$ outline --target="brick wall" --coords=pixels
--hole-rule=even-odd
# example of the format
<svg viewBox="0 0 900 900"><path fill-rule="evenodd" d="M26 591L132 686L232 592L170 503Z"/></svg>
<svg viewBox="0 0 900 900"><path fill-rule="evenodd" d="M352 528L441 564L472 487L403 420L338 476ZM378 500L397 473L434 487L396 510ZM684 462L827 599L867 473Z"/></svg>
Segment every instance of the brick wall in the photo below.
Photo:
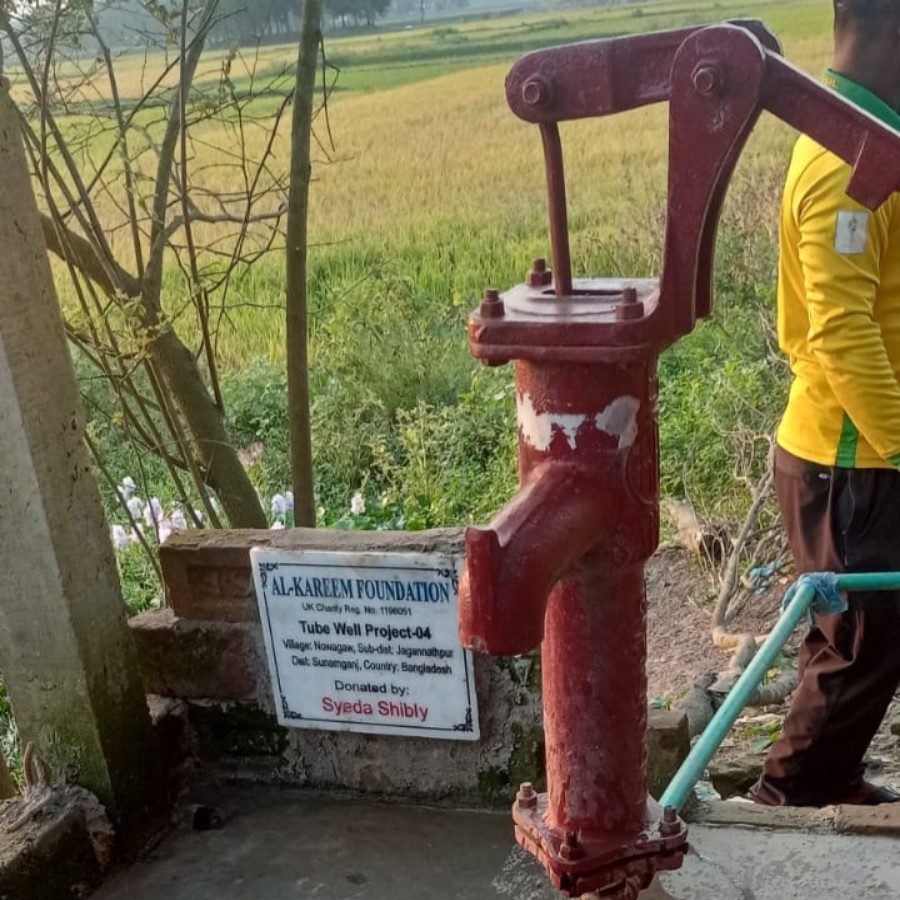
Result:
<svg viewBox="0 0 900 900"><path fill-rule="evenodd" d="M174 534L161 549L167 608L136 615L131 621L148 694L183 700L200 759L215 769L242 777L399 796L490 803L510 801L520 781L542 782L543 750L539 689L540 671L538 658L498 659L476 656L475 664L481 737L477 743L283 728L276 721L250 566L249 551L253 545L287 549L415 552L462 556L462 534L458 529L416 533L358 532L294 529L281 531L190 531Z"/></svg>

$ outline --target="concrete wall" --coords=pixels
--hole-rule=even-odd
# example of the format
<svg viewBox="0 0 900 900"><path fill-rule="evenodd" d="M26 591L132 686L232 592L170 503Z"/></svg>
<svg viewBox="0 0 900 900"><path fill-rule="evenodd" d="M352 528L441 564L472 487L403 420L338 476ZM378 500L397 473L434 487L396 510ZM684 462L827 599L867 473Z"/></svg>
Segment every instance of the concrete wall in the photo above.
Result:
<svg viewBox="0 0 900 900"><path fill-rule="evenodd" d="M165 815L161 776L134 647L129 637L114 556L84 438L84 418L31 180L19 114L11 99L8 81L0 77L0 420L0 666L23 744L30 743L55 778L78 784L98 795L115 821L124 845L141 842Z"/></svg>
<svg viewBox="0 0 900 900"><path fill-rule="evenodd" d="M253 546L293 549L420 552L462 557L462 532L456 529L416 533L357 532L293 529L282 531L191 531L173 535L161 549L167 608L138 615L130 620L148 693L183 700L200 757L210 766L242 777L379 794L480 803L510 801L521 780L541 783L543 768L539 657L501 659L476 656L475 665L481 737L477 743L283 728L277 723L251 576L249 550Z"/></svg>

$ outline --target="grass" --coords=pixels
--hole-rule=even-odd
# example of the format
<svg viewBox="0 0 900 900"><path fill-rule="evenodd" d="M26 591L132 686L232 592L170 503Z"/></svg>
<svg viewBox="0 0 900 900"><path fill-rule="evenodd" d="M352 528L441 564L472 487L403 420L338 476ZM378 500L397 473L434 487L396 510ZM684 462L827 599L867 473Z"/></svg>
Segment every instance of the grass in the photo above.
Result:
<svg viewBox="0 0 900 900"><path fill-rule="evenodd" d="M486 19L327 40L333 91L327 113L335 148L316 162L313 185L310 322L312 408L319 524L339 528L419 528L486 521L515 491L515 400L511 368L484 369L469 358L465 320L485 284L503 287L519 282L532 257L549 253L541 153L536 130L516 120L506 107L502 80L515 57L529 50L573 41L750 16L762 18L783 39L788 57L812 74L823 69L830 47L830 5L824 0L758 0L754 4L683 0ZM733 183L719 233L715 315L660 359L660 420L663 492L691 498L708 515L740 516L748 494L731 472L744 466L760 468L770 430L784 397L785 367L772 356L769 330L773 309L778 195L792 139L790 129L765 118L747 148ZM665 109L652 107L610 120L571 124L564 129L574 264L580 274L657 274L663 223L667 153ZM221 310L218 346L233 437L251 453L250 472L265 500L289 488L282 261L277 253L234 278ZM139 479L144 496L158 495L168 508L173 498L163 465L153 457L136 454L124 437L107 387L76 359L83 393L89 399L90 431L114 474ZM230 78L236 93L257 92L247 137L249 154L259 154L290 81L296 49L290 45L241 50L231 62ZM80 146L79 161L89 173L109 150L113 139L106 127L111 86L104 81L85 82L91 62L61 65L56 77L74 112L62 124ZM197 129L198 187L232 188L233 123L219 119ZM126 602L135 610L159 603L159 587L147 558L135 546L118 555ZM164 69L161 55L126 54L117 60L118 87L128 109ZM140 169L149 177L156 164L154 145L164 126L160 108L139 113L131 136L141 148ZM131 261L118 212L123 197L112 192L97 203L120 261ZM0 747L21 779L20 747L8 699L0 684ZM213 93L222 73L226 51L206 52L197 75L197 89ZM182 281L169 275L165 291L168 310L189 340L195 324L176 312L184 305ZM122 522L112 490L100 480L109 517ZM276 145L274 167L286 167L289 146L283 137ZM26 103L21 76L6 62L16 98ZM350 513L350 497L358 491L365 499L365 513ZM64 272L58 269L61 298L72 309ZM200 226L197 240L212 243L219 233ZM755 735L761 747L773 739L769 732ZM178 82L174 72L162 80L169 90ZM323 114L317 132L327 147Z"/></svg>
<svg viewBox="0 0 900 900"><path fill-rule="evenodd" d="M325 43L329 63L341 70L339 89L352 92L368 92L384 90L466 68L498 62L507 63L527 51L563 43L724 21L731 18L748 17L761 18L786 42L789 52L808 40L818 42L831 33L828 6L820 0L761 0L749 4L734 0L687 2L642 3L458 21L348 37L329 37ZM292 44L239 48L232 65L236 84L246 86L252 75L263 81L293 67L297 51ZM166 59L161 53L150 51L145 53L123 52L117 56L117 83L121 97L134 100L166 70ZM221 47L204 53L195 81L200 86L215 83L230 51ZM83 82L94 61L86 59L58 66L59 84L71 86ZM91 87L83 90L83 101L109 100L110 85L103 79L91 79ZM177 68L163 78L163 84L173 88L177 83ZM12 66L7 73L15 83L20 76Z"/></svg>
<svg viewBox="0 0 900 900"><path fill-rule="evenodd" d="M310 341L312 409L319 523L334 527L418 528L486 521L515 490L515 403L511 368L485 369L469 358L465 319L486 284L505 287L520 281L532 257L549 254L541 151L536 130L514 119L506 105L502 82L512 60L527 50L572 41L756 15L783 39L788 57L812 74L822 70L830 48L830 5L822 0L691 2L687 0L526 15L328 40L329 61L341 67L327 113L335 149L315 162L312 198ZM743 461L759 467L766 443L747 437L770 430L784 397L785 370L772 357L767 326L773 313L776 204L792 138L789 128L764 118L745 153L730 192L719 237L716 314L660 359L660 416L663 492L690 497L706 513L739 516L748 496L731 472ZM657 274L663 226L667 152L665 108L648 108L610 120L575 123L564 128L574 261L577 272L594 275ZM277 253L234 278L222 308L218 345L233 436L241 446L260 449L248 465L265 499L289 487L282 261ZM172 500L161 463L133 452L118 425L107 389L78 361L83 391L91 399L91 432L116 477L144 475L145 494ZM259 121L248 132L251 153L261 149L295 60L292 45L240 51L229 73L237 92L265 84L268 90L252 104ZM90 113L107 109L110 87L104 82L72 93L78 114L63 120L71 134L84 134L81 160L89 171L110 147L109 133L96 134ZM229 187L233 129L221 120L199 128L196 153L204 168L201 186ZM133 548L119 555L126 600L135 609L158 603L159 589L146 558ZM119 91L131 104L163 69L161 56L133 54L117 60ZM122 196L106 196L98 203L120 260L130 260L117 209ZM148 175L155 166L153 143L163 126L157 110L137 117L145 136L141 166ZM201 62L197 86L210 91L221 75L225 52L212 51ZM0 739L8 757L17 757L14 727L0 691ZM165 293L171 314L183 305L182 282L170 276ZM87 66L59 70L60 83L72 91ZM110 517L122 521L110 488L100 482ZM350 514L350 497L358 491L366 498L365 514ZM285 167L289 148L284 137L277 143L274 165ZM190 340L194 323L178 317L177 326ZM7 68L19 100L25 97L16 72ZM201 226L196 237L208 243L218 234ZM67 301L65 274L60 271L60 292ZM316 125L326 146L323 114Z"/></svg>
<svg viewBox="0 0 900 900"><path fill-rule="evenodd" d="M515 427L511 369L485 370L470 359L465 333L466 316L485 285L508 286L520 281L532 257L549 254L542 155L537 131L510 114L502 86L511 62L527 50L566 42L754 15L764 19L785 42L788 58L814 74L822 69L830 47L830 7L822 0L690 2L686 0L523 15L328 40L328 60L339 67L336 90L317 122L318 139L329 152L318 151L311 200L310 360L320 522L344 527L351 493L366 495L369 525L420 527L486 520L515 488ZM778 195L793 136L787 127L765 117L747 148L731 189L720 234L716 315L662 357L660 402L664 490L689 495L704 509L736 515L746 501L746 490L729 475L738 457L760 453L745 436L770 429L784 393L784 369L771 361L764 322L772 316ZM574 264L582 275L657 275L664 220L667 152L665 107L659 106L610 119L571 123L564 130ZM282 260L278 253L234 277L221 310L218 346L235 436L242 445L261 444L265 450L253 463L253 475L265 497L288 486ZM249 152L258 154L268 137L272 115L295 59L292 45L239 52L229 74L238 92L255 83L279 85L253 103L258 122L248 132ZM234 135L228 123L212 121L195 129L199 187L227 188ZM161 57L132 55L118 61L119 91L132 102L162 67ZM117 475L132 474L138 463L111 421L92 424ZM108 102L108 85L78 94L81 113L65 122L73 131L91 124L86 113ZM124 234L115 229L121 195L99 201L117 253L130 260ZM197 85L209 90L220 76L225 52L205 53ZM158 112L139 120L146 133L144 171L153 172ZM109 135L86 140L83 159L89 168L109 145ZM171 277L166 290L170 311L182 307L181 281ZM286 133L275 144L274 167L287 167ZM215 240L214 226L201 226L195 236L200 243ZM193 339L193 323L172 313L186 338ZM149 602L142 587L134 603ZM73 83L75 70L59 75Z"/></svg>
<svg viewBox="0 0 900 900"><path fill-rule="evenodd" d="M525 49L569 40L732 17L747 11L743 3L727 2L645 4L497 20L333 40L328 56L341 67L327 115L335 144L330 163L316 167L311 226L321 243L331 244L370 235L389 236L451 220L463 223L463 229L542 215L543 178L539 144L535 131L514 118L507 110L502 83L510 62ZM662 191L666 150L664 140L665 110L651 108L609 121L584 122L566 129L574 222L613 229L627 206L644 206ZM752 10L770 20L785 40L793 58L813 72L821 67L827 47L827 18L820 2L761 2ZM230 72L237 90L249 88L252 71L259 86L275 80L274 94L290 86L282 73L293 65L293 48L275 46L239 53ZM220 119L197 131L208 176L201 186L222 187L231 138ZM162 67L161 57L124 56L118 66L119 91L133 100ZM136 125L147 130L146 172L149 176L156 161L149 147L164 127L159 112L139 115ZM220 72L225 51L213 51L202 59L198 84L208 89ZM258 152L267 138L265 107L278 103L275 95L259 99L263 117L250 139L249 152ZM81 92L86 105L106 99L106 82ZM88 141L95 158L112 143L111 135ZM275 166L285 167L288 149L286 138L278 143ZM120 197L110 198L103 214L113 223ZM92 120L73 116L70 127L86 127ZM775 131L767 124L760 140L769 144ZM814 13L820 20L818 34L809 32ZM318 127L323 144L328 144L322 115ZM783 154L785 137L771 149Z"/></svg>

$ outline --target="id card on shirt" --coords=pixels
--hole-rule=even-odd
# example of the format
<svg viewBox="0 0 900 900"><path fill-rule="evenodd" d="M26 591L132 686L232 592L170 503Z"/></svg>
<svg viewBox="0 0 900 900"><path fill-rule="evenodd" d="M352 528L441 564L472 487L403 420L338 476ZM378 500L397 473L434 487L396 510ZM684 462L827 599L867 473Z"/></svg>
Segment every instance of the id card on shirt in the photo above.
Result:
<svg viewBox="0 0 900 900"><path fill-rule="evenodd" d="M844 255L859 255L865 252L868 239L868 225L870 217L870 213L862 211L842 211L837 213L837 221L835 241L835 249L837 253Z"/></svg>

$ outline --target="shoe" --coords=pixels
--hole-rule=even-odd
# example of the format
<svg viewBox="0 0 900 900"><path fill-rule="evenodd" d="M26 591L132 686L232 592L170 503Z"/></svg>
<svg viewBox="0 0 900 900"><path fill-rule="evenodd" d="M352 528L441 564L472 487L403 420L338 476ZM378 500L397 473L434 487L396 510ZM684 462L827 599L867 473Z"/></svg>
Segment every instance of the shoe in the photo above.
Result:
<svg viewBox="0 0 900 900"><path fill-rule="evenodd" d="M863 780L851 790L839 796L814 793L796 793L789 795L762 777L749 791L748 796L754 803L765 806L820 807L836 805L858 805L869 806L900 802L900 794L888 789Z"/></svg>
<svg viewBox="0 0 900 900"><path fill-rule="evenodd" d="M835 801L835 805L860 805L864 806L879 805L900 802L900 794L885 787L879 786L863 780L859 786L848 794Z"/></svg>
<svg viewBox="0 0 900 900"><path fill-rule="evenodd" d="M773 807L789 805L797 805L788 802L786 797L783 793L768 782L764 777L760 777L758 781L748 790L747 796L754 804Z"/></svg>

